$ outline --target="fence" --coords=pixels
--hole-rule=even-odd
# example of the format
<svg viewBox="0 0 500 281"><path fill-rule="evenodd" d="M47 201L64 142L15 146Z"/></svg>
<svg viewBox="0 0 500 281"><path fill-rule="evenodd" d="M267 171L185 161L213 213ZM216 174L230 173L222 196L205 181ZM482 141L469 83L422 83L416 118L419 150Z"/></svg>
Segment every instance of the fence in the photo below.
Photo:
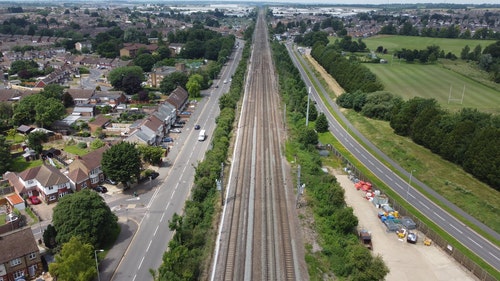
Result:
<svg viewBox="0 0 500 281"><path fill-rule="evenodd" d="M417 229L427 237L432 240L435 245L439 247L445 252L455 259L455 260L481 280L486 281L496 281L497 279L481 267L460 251L450 245L448 241L440 236L433 230L408 211L394 199L388 196L389 202L394 209L398 211L400 215L410 217L415 222ZM322 149L326 149L330 151L344 162L358 179L365 181L370 181L367 177L358 170L356 166L351 163L337 150L332 145L328 144L318 148ZM374 189L380 189L374 185L373 186Z"/></svg>

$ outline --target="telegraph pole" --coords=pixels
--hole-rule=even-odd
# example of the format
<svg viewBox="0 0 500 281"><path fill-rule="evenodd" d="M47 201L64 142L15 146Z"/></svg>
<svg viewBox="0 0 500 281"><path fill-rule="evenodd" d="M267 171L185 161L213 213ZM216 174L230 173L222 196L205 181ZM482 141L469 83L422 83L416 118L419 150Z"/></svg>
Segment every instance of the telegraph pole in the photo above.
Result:
<svg viewBox="0 0 500 281"><path fill-rule="evenodd" d="M306 127L308 127L309 112L310 102L310 96L309 98L311 91L311 87L309 87L307 98L307 104L306 119Z"/></svg>

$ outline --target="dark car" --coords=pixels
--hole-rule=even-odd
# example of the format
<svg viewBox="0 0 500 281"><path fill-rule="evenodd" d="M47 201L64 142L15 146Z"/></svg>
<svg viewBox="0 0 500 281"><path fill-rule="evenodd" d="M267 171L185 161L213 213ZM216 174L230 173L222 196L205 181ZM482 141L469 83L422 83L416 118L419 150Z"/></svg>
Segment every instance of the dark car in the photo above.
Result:
<svg viewBox="0 0 500 281"><path fill-rule="evenodd" d="M199 130L201 128L200 125L199 126L198 124L194 126L195 131L196 130Z"/></svg>
<svg viewBox="0 0 500 281"><path fill-rule="evenodd" d="M162 141L165 142L173 142L173 138L169 137L165 137L165 139L164 137Z"/></svg>
<svg viewBox="0 0 500 281"><path fill-rule="evenodd" d="M149 177L152 179L154 179L158 177L159 175L159 173L157 172L153 172L149 174Z"/></svg>
<svg viewBox="0 0 500 281"><path fill-rule="evenodd" d="M102 186L97 186L95 189L95 191L102 193L106 193L108 191L106 187Z"/></svg>
<svg viewBox="0 0 500 281"><path fill-rule="evenodd" d="M186 121L184 120L179 120L175 123L179 124L183 124L182 125L186 124Z"/></svg>

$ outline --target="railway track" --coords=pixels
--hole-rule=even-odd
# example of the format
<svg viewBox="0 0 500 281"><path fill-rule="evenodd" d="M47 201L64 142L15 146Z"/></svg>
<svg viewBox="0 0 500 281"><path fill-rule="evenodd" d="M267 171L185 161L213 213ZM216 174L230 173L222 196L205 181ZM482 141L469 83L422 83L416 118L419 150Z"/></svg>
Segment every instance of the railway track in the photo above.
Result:
<svg viewBox="0 0 500 281"><path fill-rule="evenodd" d="M237 137L227 189L227 198L223 217L218 249L212 274L212 280L299 280L299 276L294 245L293 223L289 221L289 216L295 217L295 213L290 214L291 206L289 199L293 190L291 185L287 185L287 172L281 149L283 123L281 115L280 104L264 15L261 10L256 25L251 60L246 81L246 88L237 133Z"/></svg>

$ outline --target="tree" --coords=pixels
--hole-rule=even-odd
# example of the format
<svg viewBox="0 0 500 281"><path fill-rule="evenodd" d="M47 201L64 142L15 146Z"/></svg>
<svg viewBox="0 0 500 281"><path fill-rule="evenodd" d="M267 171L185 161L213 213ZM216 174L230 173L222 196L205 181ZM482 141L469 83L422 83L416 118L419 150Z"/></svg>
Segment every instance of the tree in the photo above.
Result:
<svg viewBox="0 0 500 281"><path fill-rule="evenodd" d="M140 153L133 143L131 144L127 142L121 142L121 143L114 145L103 154L101 165L106 176L124 184L127 188L129 183L139 178L141 165Z"/></svg>
<svg viewBox="0 0 500 281"><path fill-rule="evenodd" d="M6 138L2 135L0 135L0 174L4 173L10 169L12 164L12 157L10 151L10 147L9 143L6 142Z"/></svg>
<svg viewBox="0 0 500 281"><path fill-rule="evenodd" d="M316 131L318 131L320 133L327 132L329 127L327 119L324 113L320 113L316 121L315 125Z"/></svg>
<svg viewBox="0 0 500 281"><path fill-rule="evenodd" d="M318 142L318 134L311 128L304 128L306 129L300 131L298 134L298 142L305 146L312 145L316 145Z"/></svg>
<svg viewBox="0 0 500 281"><path fill-rule="evenodd" d="M180 72L176 71L164 77L160 83L160 91L165 94L168 94L176 89L177 85L185 89L189 78L188 75L183 72Z"/></svg>
<svg viewBox="0 0 500 281"><path fill-rule="evenodd" d="M47 247L50 249L52 249L56 247L57 245L56 240L57 232L52 224L49 224L43 233L43 241L46 247Z"/></svg>
<svg viewBox="0 0 500 281"><path fill-rule="evenodd" d="M151 54L147 53L143 53L143 54L138 55L133 61L135 65L141 67L144 72L150 72L152 68L156 61L155 59Z"/></svg>
<svg viewBox="0 0 500 281"><path fill-rule="evenodd" d="M155 146L143 145L139 145L138 148L141 154L143 161L152 164L157 165L161 163L161 161L163 154L163 150L161 147Z"/></svg>
<svg viewBox="0 0 500 281"><path fill-rule="evenodd" d="M29 147L32 149L39 155L43 152L43 147L42 143L48 140L48 137L46 133L39 131L35 132L33 132L29 133L27 139Z"/></svg>
<svg viewBox="0 0 500 281"><path fill-rule="evenodd" d="M20 102L15 105L12 118L15 124L30 124L35 122L42 127L51 125L55 121L61 119L65 114L65 109L61 101L53 98L47 98L40 94L34 94L23 98Z"/></svg>
<svg viewBox="0 0 500 281"><path fill-rule="evenodd" d="M44 88L40 93L41 94L47 98L53 98L58 100L62 100L63 93L64 91L64 87L58 84L48 84L50 85L46 85Z"/></svg>
<svg viewBox="0 0 500 281"><path fill-rule="evenodd" d="M64 107L66 108L74 106L74 100L72 96L67 92L65 92L62 96L62 102Z"/></svg>
<svg viewBox="0 0 500 281"><path fill-rule="evenodd" d="M123 90L127 94L131 95L136 93L142 88L141 83L145 80L143 71L141 67L137 66L127 66L125 67L119 67L111 71L108 76L109 81L113 87L119 90Z"/></svg>
<svg viewBox="0 0 500 281"><path fill-rule="evenodd" d="M201 86L203 82L203 77L199 74L195 74L190 76L188 81L186 85L186 88L189 93L189 96L193 98L200 97Z"/></svg>
<svg viewBox="0 0 500 281"><path fill-rule="evenodd" d="M54 227L57 232L56 241L60 245L68 242L73 237L80 236L83 243L89 243L95 247L100 248L113 240L118 230L117 217L110 209L102 197L98 193L85 188L84 190L62 197L53 211L53 222Z"/></svg>
<svg viewBox="0 0 500 281"><path fill-rule="evenodd" d="M94 249L91 244L86 243L77 236L71 238L68 242L64 244L60 253L55 256L55 262L49 264L49 270L50 274L58 279L56 280L73 281L90 281L94 279L97 273L93 253Z"/></svg>

